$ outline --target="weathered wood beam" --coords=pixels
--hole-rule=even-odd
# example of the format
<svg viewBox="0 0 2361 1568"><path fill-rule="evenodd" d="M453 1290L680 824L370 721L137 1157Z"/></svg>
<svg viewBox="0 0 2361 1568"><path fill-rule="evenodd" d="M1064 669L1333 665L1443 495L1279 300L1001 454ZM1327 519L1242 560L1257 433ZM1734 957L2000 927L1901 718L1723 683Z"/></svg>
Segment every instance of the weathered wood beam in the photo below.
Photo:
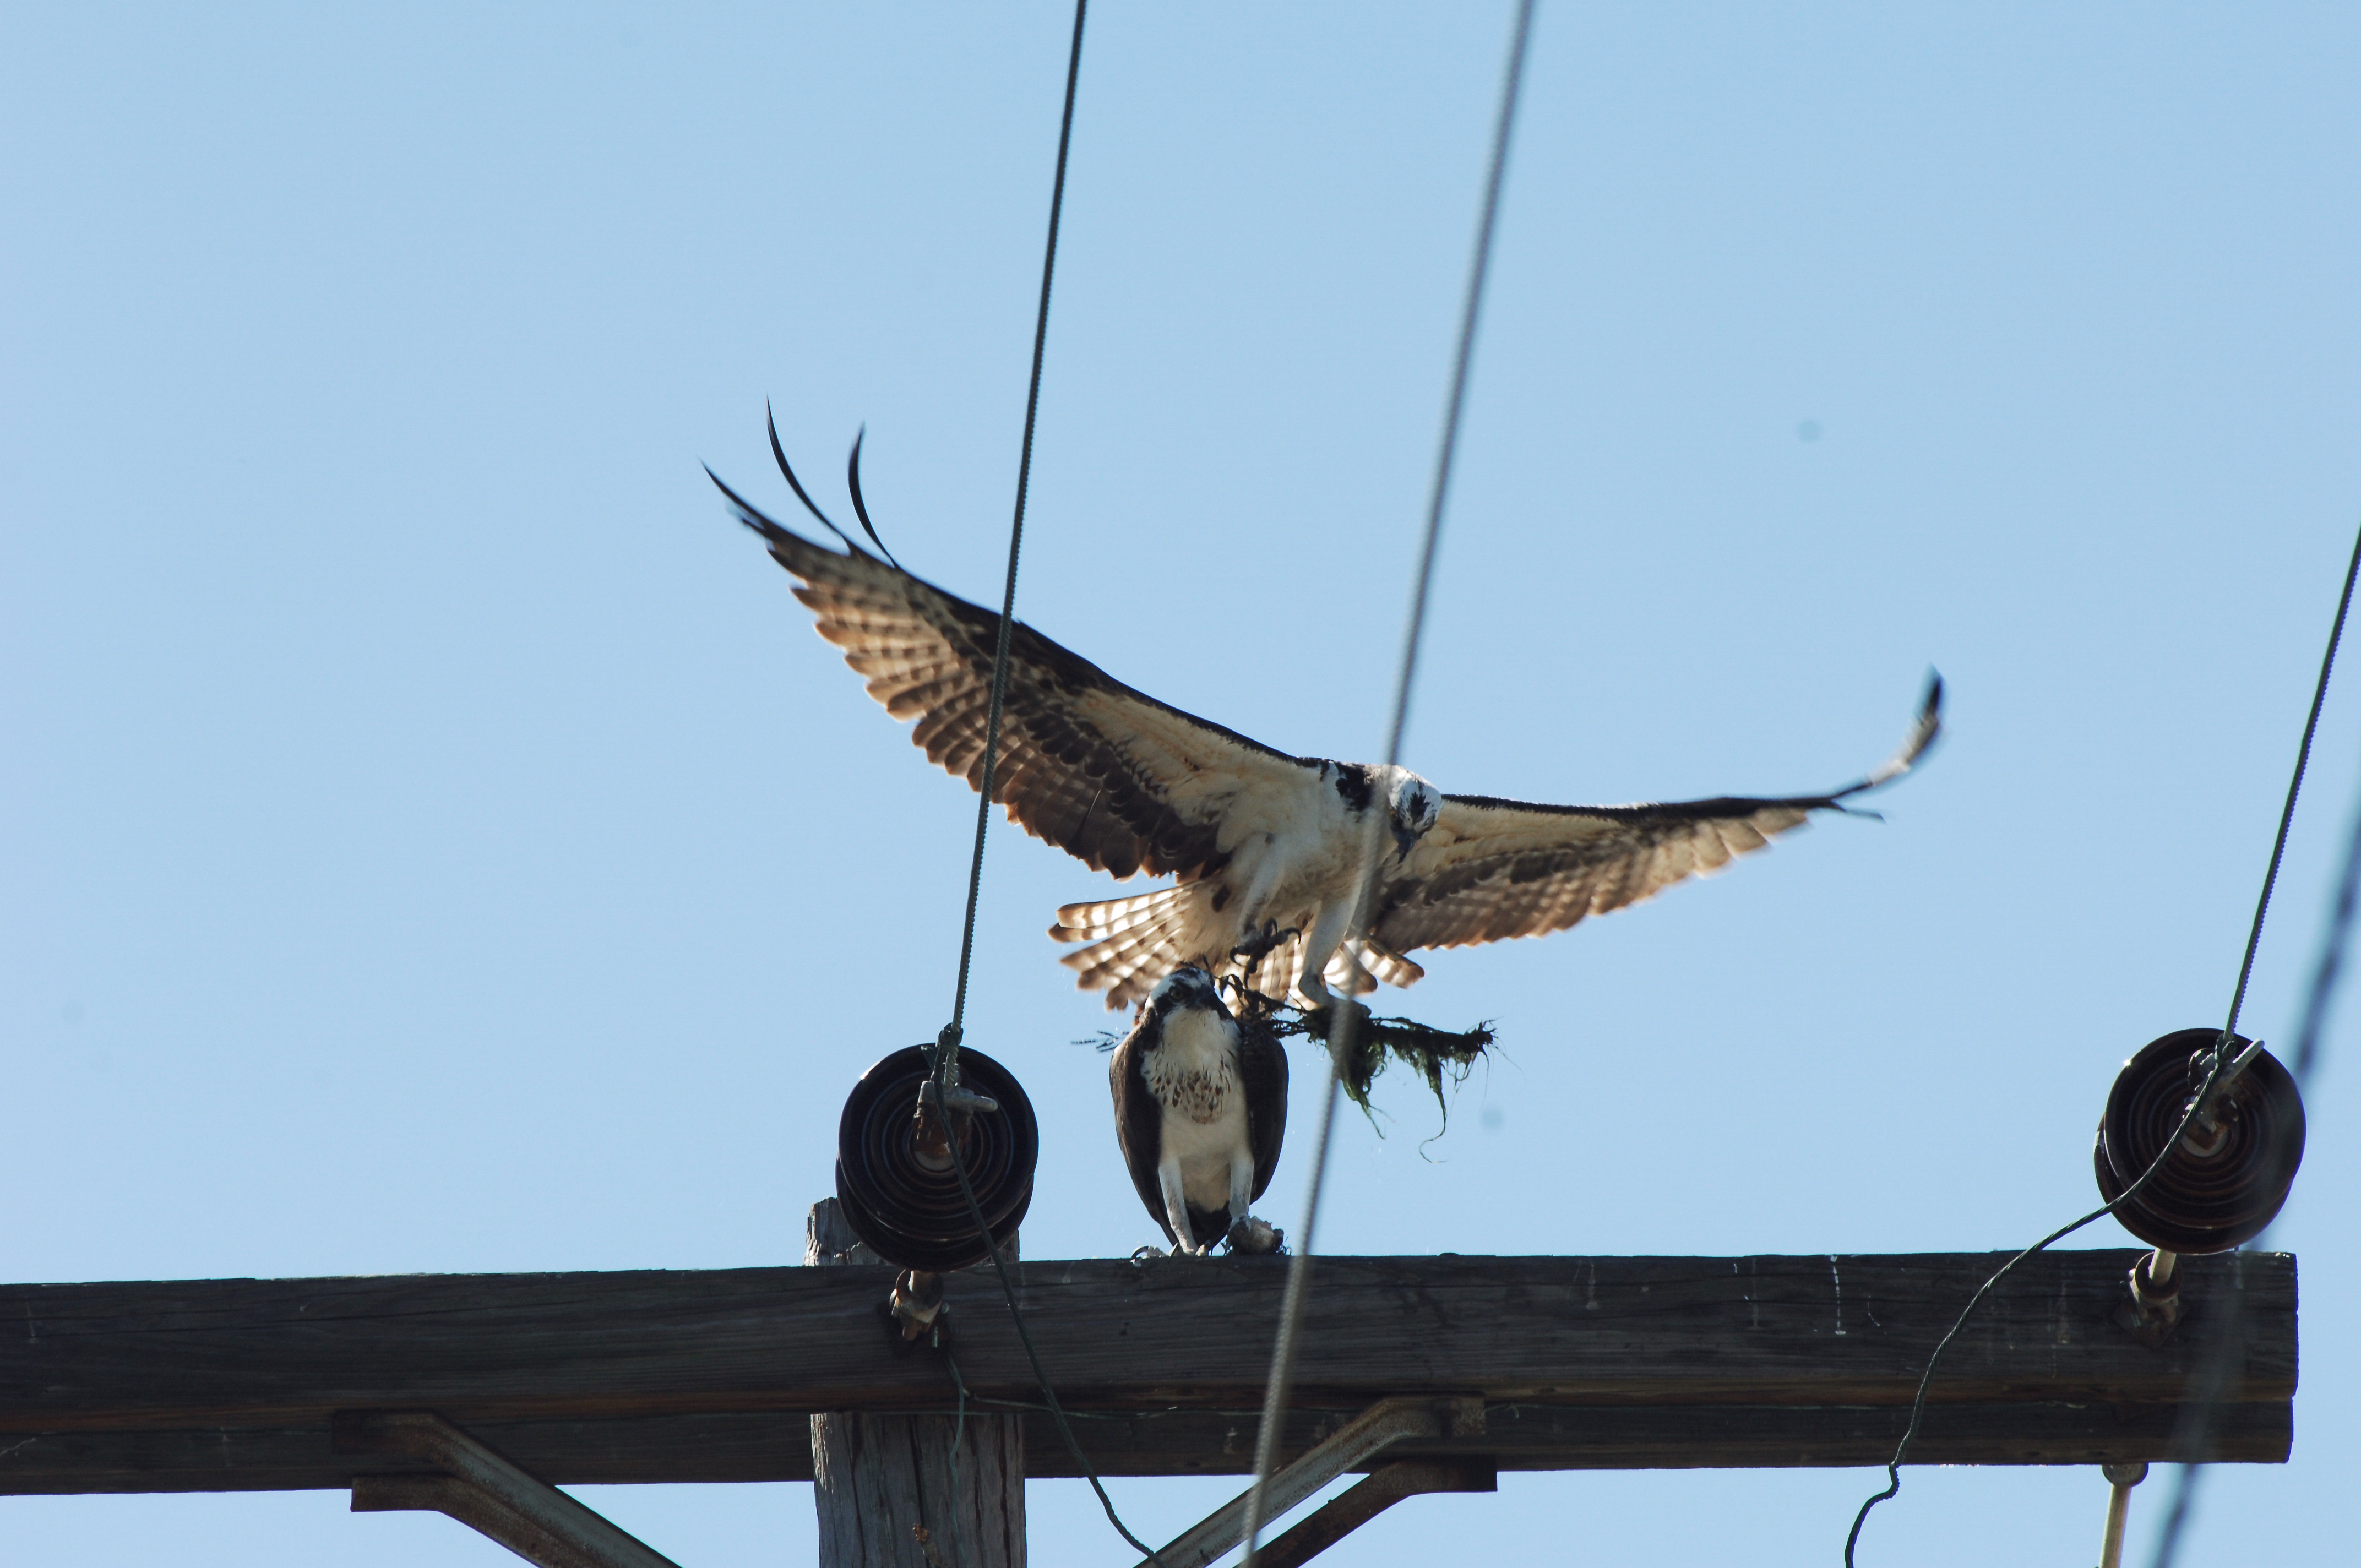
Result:
<svg viewBox="0 0 2361 1568"><path fill-rule="evenodd" d="M344 1486L357 1470L401 1467L334 1453L328 1418L338 1409L434 1409L545 1479L562 1483L808 1478L808 1412L833 1409L948 1411L952 1389L939 1355L901 1350L876 1312L890 1270L852 1267L515 1276L437 1276L0 1287L0 1493ZM1433 1458L1489 1454L1506 1469L1858 1464L1883 1460L1899 1432L1924 1355L2002 1254L1730 1258L1323 1258L1316 1265L1289 1453L1388 1394L1479 1396L1492 1407L1487 1434L1420 1449ZM2213 1438L2215 1459L2278 1462L2289 1453L2296 1370L2296 1273L2287 1254L2187 1260L2190 1321L2159 1350L2137 1344L2111 1321L2133 1251L2048 1254L2024 1265L1951 1347L1914 1457L1925 1463L2080 1463L2165 1457L2209 1310L2244 1270L2246 1361ZM1246 1259L1029 1262L1019 1266L1027 1320L1093 1461L1115 1475L1242 1473L1247 1466L1284 1263ZM967 1276L950 1282L955 1354L973 1395L1026 1405L1039 1399L995 1286ZM1065 1475L1072 1464L1055 1434L1028 1415L1029 1473Z"/></svg>
<svg viewBox="0 0 2361 1568"><path fill-rule="evenodd" d="M835 1410L809 1416L807 1454L818 1528L819 1568L1023 1568L1027 1559L1025 1433L1022 1420L1014 1413L979 1409L952 1416ZM807 1221L806 1266L818 1267L875 1266L879 1257L854 1234L838 1199L830 1196L813 1205ZM1020 1236L1012 1234L1000 1246L1004 1263L1021 1259Z"/></svg>

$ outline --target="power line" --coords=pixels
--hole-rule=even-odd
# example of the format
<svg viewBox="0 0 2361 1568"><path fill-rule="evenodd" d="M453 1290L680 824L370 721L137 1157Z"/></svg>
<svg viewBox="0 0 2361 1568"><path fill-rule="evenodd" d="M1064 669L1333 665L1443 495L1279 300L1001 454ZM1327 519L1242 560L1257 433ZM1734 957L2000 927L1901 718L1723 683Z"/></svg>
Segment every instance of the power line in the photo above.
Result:
<svg viewBox="0 0 2361 1568"><path fill-rule="evenodd" d="M950 1167L993 1264L1020 1341L1058 1429L1119 1535L1154 1560L1155 1554L1122 1521L1072 1431L1033 1343L1003 1259L977 1199L958 1145L952 1101L980 897L981 873L989 828L1013 628L1013 606L1019 565L1059 237L1088 0L1076 1L1041 280L1003 601L993 665L978 809L952 1016L939 1035L932 1073L937 1108L953 1139ZM950 1363L963 1424L967 1392L955 1363ZM850 476L863 527L870 525L858 499L857 442ZM956 1435L952 1451L953 1508L956 1504Z"/></svg>
<svg viewBox="0 0 2361 1568"><path fill-rule="evenodd" d="M2210 1069L2180 1120L2149 1167L2113 1201L2055 1231L2011 1257L1977 1289L1930 1354L1916 1389L1905 1431L1887 1465L1888 1486L1862 1502L1847 1537L1844 1551L1845 1568L1853 1568L1855 1548L1870 1511L1900 1490L1900 1467L1922 1423L1931 1382L1941 1356L1981 1303L2016 1266L2059 1240L2122 1207L2142 1192L2163 1169L2191 1123L2206 1109L2216 1090L2224 1086L2233 1058L2230 1051L2328 686L2361 565L2361 537L2356 537L2300 745L2224 1025L2212 1053Z"/></svg>
<svg viewBox="0 0 2361 1568"><path fill-rule="evenodd" d="M992 806L1013 623L1013 609L1035 437L1048 323L1086 12L1087 0L1077 0L1042 274L1003 601L993 668L975 836L952 1016L939 1042L953 1082L970 974L983 864Z"/></svg>
<svg viewBox="0 0 2361 1568"><path fill-rule="evenodd" d="M2172 1452L2183 1457L2151 1568L2171 1568L2193 1509L2197 1486L2216 1410L2224 1397L2244 1349L2245 1283L2242 1271L2234 1271L2227 1304L2215 1317L2204 1358L2190 1378L2198 1398L2186 1404L2172 1438ZM2300 1097L2309 1081L2317 1054L2315 1047L2351 937L2357 883L2361 883L2361 809L2356 809L2329 929L2323 940L2300 1033L2302 1044L2290 1074ZM2276 1147L2268 1153L2264 1189L2274 1187L2287 1174L2277 1167L2285 1157ZM2241 1250L2268 1251L2270 1226Z"/></svg>
<svg viewBox="0 0 2361 1568"><path fill-rule="evenodd" d="M1003 1259L966 1171L964 1159L955 1151L950 1163L970 1212L988 1250L1021 1343L1063 1441L1099 1499L1109 1521L1126 1541L1162 1568L1162 1563L1155 1550L1137 1538L1120 1519L1100 1479L1079 1443L1037 1353ZM960 1382L964 1400L964 1381Z"/></svg>
<svg viewBox="0 0 2361 1568"><path fill-rule="evenodd" d="M2171 1568L2193 1508L2206 1441L2242 1348L2246 1302L2243 1272L2235 1272L2228 1305L2216 1318L2205 1358L2190 1380L2200 1395L2184 1410L2174 1435L2173 1451L2184 1456L2152 1563L2154 1568ZM2361 804L2356 802L2330 916L2305 997L2290 1072L2300 1096L2314 1072L2329 1010L2343 973L2361 894ZM2272 1191L2286 1179L2285 1152L2276 1146L2268 1151L2260 1189ZM2267 1250L2271 1226L2245 1245L2248 1250ZM2348 604L2354 577L2349 570L2346 593ZM2356 543L2356 562L2361 565L2361 543Z"/></svg>
<svg viewBox="0 0 2361 1568"><path fill-rule="evenodd" d="M1386 751L1386 765L1398 765L1422 641L1432 576L1462 419L1472 353L1488 274L1508 150L1521 83L1535 0L1520 0L1501 88L1479 221L1462 311L1454 365L1397 682ZM1287 1278L1246 1510L1242 1568L1254 1568L1268 1479L1273 1472L1308 1289L1314 1234L1338 1091L1338 1064L1351 1046L1358 1017L1346 997L1334 1004L1305 1207ZM1361 852L1353 927L1360 931L1367 923L1381 839L1384 814L1372 811Z"/></svg>

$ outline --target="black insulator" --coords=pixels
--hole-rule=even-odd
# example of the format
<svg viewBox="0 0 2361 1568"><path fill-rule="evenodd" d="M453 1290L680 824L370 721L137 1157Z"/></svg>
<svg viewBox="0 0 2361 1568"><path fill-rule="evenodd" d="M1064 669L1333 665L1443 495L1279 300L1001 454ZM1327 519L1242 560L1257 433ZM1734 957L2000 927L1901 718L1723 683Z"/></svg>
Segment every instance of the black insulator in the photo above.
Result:
<svg viewBox="0 0 2361 1568"><path fill-rule="evenodd" d="M2211 1115L2192 1124L2152 1182L2115 1211L2115 1218L2141 1241L2172 1253L2202 1255L2231 1250L2262 1232L2283 1205L2302 1155L2306 1125L2300 1093L2287 1070L2267 1051L2258 1050L2244 1070L2216 1095ZM2095 1175L2103 1199L2112 1203L2157 1160L2202 1082L2219 1028L2192 1028L2168 1034L2148 1044L2124 1067L2110 1092L2093 1150ZM2251 1043L2234 1036L2228 1051L2234 1058Z"/></svg>
<svg viewBox="0 0 2361 1568"><path fill-rule="evenodd" d="M931 1049L913 1047L892 1053L866 1070L849 1096L840 1120L836 1186L841 1208L855 1234L883 1259L902 1268L943 1272L979 1265L990 1256L948 1157L940 1113L931 1108L917 1115L921 1090L931 1075ZM1028 1100L1015 1077L990 1057L968 1047L958 1058L962 1089L997 1102L996 1111L955 1111L950 1114L970 1182L996 1246L1006 1247L1029 1206L1038 1147L1038 1125Z"/></svg>

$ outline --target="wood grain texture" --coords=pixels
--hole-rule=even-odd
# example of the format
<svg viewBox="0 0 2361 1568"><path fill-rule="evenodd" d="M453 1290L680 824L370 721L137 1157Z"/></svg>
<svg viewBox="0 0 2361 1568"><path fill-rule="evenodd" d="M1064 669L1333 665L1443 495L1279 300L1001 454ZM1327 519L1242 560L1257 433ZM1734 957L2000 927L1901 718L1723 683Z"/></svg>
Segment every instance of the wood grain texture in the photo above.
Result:
<svg viewBox="0 0 2361 1568"><path fill-rule="evenodd" d="M526 1466L558 1482L808 1478L808 1415L825 1410L948 1414L953 1392L939 1357L902 1348L875 1311L892 1271L852 1266L710 1271L0 1286L0 1491L222 1490L346 1485L357 1463L329 1451L327 1418L335 1409L434 1409ZM1322 1258L1315 1270L1289 1452L1386 1394L1480 1395L1498 1407L1482 1446L1506 1468L1863 1464L1889 1452L1927 1350L2003 1254L1712 1258ZM2245 1365L2215 1440L2218 1459L2277 1462L2289 1453L2297 1365L2296 1264L2282 1254L2186 1259L2189 1322L2158 1351L2133 1343L2110 1320L2134 1251L2048 1254L2029 1261L1986 1304L1948 1354L1916 1457L1927 1463L2076 1463L2162 1457L2210 1310L2242 1269L2246 1298ZM1028 1321L1093 1461L1114 1474L1241 1473L1246 1466L1285 1266L1280 1259L1032 1262L1016 1266ZM1039 1399L996 1286L969 1275L950 1281L955 1351L972 1394L1027 1407ZM1067 1475L1072 1464L1041 1416L1026 1415L1027 1474Z"/></svg>
<svg viewBox="0 0 2361 1568"><path fill-rule="evenodd" d="M832 1410L810 1415L807 1473L813 1479L821 1568L1026 1568L1025 1431L1019 1418L973 1409L950 1416ZM814 1204L807 1223L807 1266L860 1266L877 1264L876 1255L854 1235L835 1198ZM1018 1253L1018 1238L1012 1235L1003 1252L1012 1261Z"/></svg>

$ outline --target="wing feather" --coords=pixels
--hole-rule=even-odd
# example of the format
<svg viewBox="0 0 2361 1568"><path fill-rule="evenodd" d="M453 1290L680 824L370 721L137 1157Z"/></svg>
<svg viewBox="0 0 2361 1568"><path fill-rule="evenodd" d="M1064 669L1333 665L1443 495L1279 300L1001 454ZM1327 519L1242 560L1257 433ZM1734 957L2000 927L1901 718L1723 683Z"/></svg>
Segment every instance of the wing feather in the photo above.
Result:
<svg viewBox="0 0 2361 1568"><path fill-rule="evenodd" d="M1283 1047L1267 1019L1257 1015L1239 1017L1241 1084L1248 1118L1248 1145L1255 1170L1249 1198L1258 1201L1269 1185L1282 1149L1287 1116L1290 1065Z"/></svg>
<svg viewBox="0 0 2361 1568"><path fill-rule="evenodd" d="M1160 1153L1162 1111L1145 1081L1141 1060L1146 1048L1141 1038L1143 1028L1155 1026L1143 1019L1118 1046L1109 1063L1109 1079L1115 1111L1115 1135L1121 1156L1143 1205L1170 1240L1177 1242L1165 1213L1158 1173Z"/></svg>
<svg viewBox="0 0 2361 1568"><path fill-rule="evenodd" d="M1823 810L1850 811L1845 802L1903 775L1940 733L1941 681L1932 678L1912 730L1892 758L1855 784L1824 795L1781 798L1722 797L1680 803L1607 806L1549 806L1468 795L1445 795L1436 826L1418 842L1381 887L1371 935L1396 953L1544 934L1642 901L1680 881L1713 873Z"/></svg>
<svg viewBox="0 0 2361 1568"><path fill-rule="evenodd" d="M1765 846L1771 837L1802 824L1811 810L1837 805L1829 796L1773 800L1729 799L1665 805L1576 809L1446 795L1439 821L1385 884L1373 934L1395 951L1466 945L1548 933L1642 901L1677 882L1723 870L1735 855Z"/></svg>
<svg viewBox="0 0 2361 1568"><path fill-rule="evenodd" d="M1025 830L1121 879L1141 872L1191 878L1224 864L1230 847L1222 831L1233 804L1247 796L1318 787L1317 762L1297 759L1149 697L1020 622L1014 630L994 797ZM741 521L763 538L773 557L798 581L794 594L818 616L818 627L894 718L917 720L911 738L937 765L981 788L998 617L852 546L841 554L785 530L715 478Z"/></svg>

